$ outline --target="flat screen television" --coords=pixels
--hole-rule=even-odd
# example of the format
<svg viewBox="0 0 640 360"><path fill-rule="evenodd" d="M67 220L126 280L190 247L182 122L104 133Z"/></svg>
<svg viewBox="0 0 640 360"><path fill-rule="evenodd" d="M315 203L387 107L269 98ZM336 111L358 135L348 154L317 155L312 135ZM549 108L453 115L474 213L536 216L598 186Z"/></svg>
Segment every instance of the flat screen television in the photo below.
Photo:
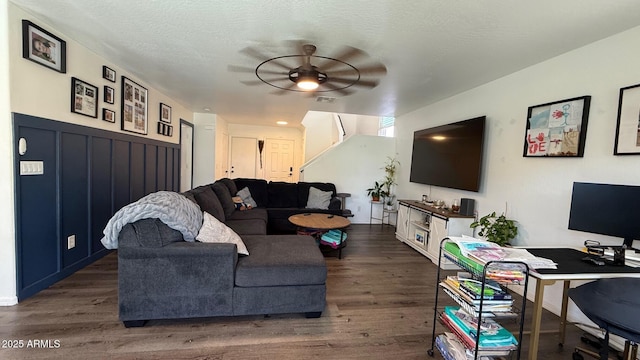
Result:
<svg viewBox="0 0 640 360"><path fill-rule="evenodd" d="M483 116L475 118L441 126L415 131L414 135L410 177L411 182L457 189L479 192L482 167L485 122L486 118Z"/></svg>
<svg viewBox="0 0 640 360"><path fill-rule="evenodd" d="M572 194L568 229L622 238L624 239L623 244L631 248L634 240L640 239L640 186L617 185L592 183L574 182Z"/></svg>

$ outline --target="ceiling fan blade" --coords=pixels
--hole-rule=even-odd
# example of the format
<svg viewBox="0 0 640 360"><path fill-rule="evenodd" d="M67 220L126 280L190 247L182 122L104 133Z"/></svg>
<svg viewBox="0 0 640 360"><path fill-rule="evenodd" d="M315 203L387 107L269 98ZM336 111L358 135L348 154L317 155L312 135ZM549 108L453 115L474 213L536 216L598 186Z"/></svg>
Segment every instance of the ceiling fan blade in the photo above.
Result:
<svg viewBox="0 0 640 360"><path fill-rule="evenodd" d="M353 91L342 88L338 86L334 85L329 82L327 82L321 85L322 86L326 88L329 88L330 91L334 91L337 92L342 95L347 96L353 93Z"/></svg>
<svg viewBox="0 0 640 360"><path fill-rule="evenodd" d="M292 83L288 86L279 88L279 89L272 92L271 93L271 94L281 96L279 95L283 95L287 93L293 88L297 85L294 83Z"/></svg>
<svg viewBox="0 0 640 360"><path fill-rule="evenodd" d="M265 84L265 81L270 83L272 82L281 81L285 81L283 80L289 81L289 79L287 78L268 78L270 79L265 78L264 81L260 80L253 80L239 81L242 83L249 86Z"/></svg>
<svg viewBox="0 0 640 360"><path fill-rule="evenodd" d="M337 78L331 77L333 78L329 78L329 82L348 85L353 83L353 86L358 86L372 88L378 85L379 81L377 80L365 80L361 79L354 83L354 79L339 78L335 77Z"/></svg>
<svg viewBox="0 0 640 360"><path fill-rule="evenodd" d="M361 56L365 56L366 54L364 51L353 47L346 46L333 55L327 57L329 58L336 59L346 63ZM326 71L337 66L342 63L330 60L326 60L317 65L322 71Z"/></svg>
<svg viewBox="0 0 640 360"><path fill-rule="evenodd" d="M303 48L304 45L309 43L308 41L302 40L288 40L284 42L291 50L291 54L294 55L302 55L297 57L298 63L299 66L303 66L305 63L305 58Z"/></svg>
<svg viewBox="0 0 640 360"><path fill-rule="evenodd" d="M244 66L229 65L227 69L231 72L246 73L255 73L255 68L252 68ZM288 76L288 72L286 71L266 70L260 69L259 74L277 75Z"/></svg>
<svg viewBox="0 0 640 360"><path fill-rule="evenodd" d="M242 53L262 62L269 60L269 65L273 65L289 71L292 68L286 64L279 59L270 60L272 58L251 47L248 47L241 50Z"/></svg>
<svg viewBox="0 0 640 360"><path fill-rule="evenodd" d="M247 73L253 73L255 72L255 68L249 68L251 67L232 65L228 65L228 71L232 72Z"/></svg>
<svg viewBox="0 0 640 360"><path fill-rule="evenodd" d="M387 71L386 67L382 64L374 64L366 66L356 67L360 73L360 74L365 76L368 75L386 75ZM331 76L350 75L356 73L353 69L347 69L343 70L331 71L327 74Z"/></svg>

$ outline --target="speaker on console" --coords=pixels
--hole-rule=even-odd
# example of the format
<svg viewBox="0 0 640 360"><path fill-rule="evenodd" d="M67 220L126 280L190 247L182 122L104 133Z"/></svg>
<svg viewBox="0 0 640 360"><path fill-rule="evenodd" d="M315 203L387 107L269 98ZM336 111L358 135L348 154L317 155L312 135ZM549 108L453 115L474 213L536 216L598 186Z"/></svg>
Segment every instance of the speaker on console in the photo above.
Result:
<svg viewBox="0 0 640 360"><path fill-rule="evenodd" d="M459 212L461 215L472 216L474 215L475 207L475 200L468 198L461 198L460 205L460 212Z"/></svg>

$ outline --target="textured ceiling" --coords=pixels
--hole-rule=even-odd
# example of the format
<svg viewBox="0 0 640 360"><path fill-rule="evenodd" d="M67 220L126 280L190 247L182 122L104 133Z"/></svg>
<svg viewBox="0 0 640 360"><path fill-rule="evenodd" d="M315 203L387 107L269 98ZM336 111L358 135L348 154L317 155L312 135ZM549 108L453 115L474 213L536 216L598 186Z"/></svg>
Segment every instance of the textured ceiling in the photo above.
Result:
<svg viewBox="0 0 640 360"><path fill-rule="evenodd" d="M148 0L142 1L120 0L9 0L57 30L59 35L73 39L197 113L209 108L229 122L272 125L279 119L296 126L308 110L314 110L373 115L398 116L581 46L640 25L640 0L549 0L523 1L486 0L348 0L235 0ZM257 80L254 74L231 71L229 66L254 68L261 62L241 50L249 47L271 57L300 53L291 46L293 41L305 40L319 47L315 55L331 56L345 46L357 47L368 53L369 58L353 59L356 66L375 60L387 66L387 73L374 89L359 89L352 95L342 96L334 92L322 93L337 98L333 103L317 102L316 98L292 91L280 96L271 94L274 88L267 85L249 86L241 81Z"/></svg>

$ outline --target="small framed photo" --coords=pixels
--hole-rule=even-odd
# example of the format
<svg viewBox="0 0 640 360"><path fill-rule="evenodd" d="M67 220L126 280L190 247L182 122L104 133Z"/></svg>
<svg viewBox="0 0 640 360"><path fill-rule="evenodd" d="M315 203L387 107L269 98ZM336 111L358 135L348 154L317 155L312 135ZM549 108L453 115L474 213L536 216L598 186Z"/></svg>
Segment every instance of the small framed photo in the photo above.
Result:
<svg viewBox="0 0 640 360"><path fill-rule="evenodd" d="M524 143L523 157L583 157L591 97L583 96L534 106L528 108L527 122Z"/></svg>
<svg viewBox="0 0 640 360"><path fill-rule="evenodd" d="M640 84L638 84L620 89L619 102L614 147L614 155L640 155L640 122L639 118L640 108Z"/></svg>
<svg viewBox="0 0 640 360"><path fill-rule="evenodd" d="M27 20L22 20L23 50L23 58L27 59L52 69L61 73L66 73L66 42L49 32Z"/></svg>
<svg viewBox="0 0 640 360"><path fill-rule="evenodd" d="M95 118L98 116L98 87L92 85L72 76L71 83L71 111L83 115Z"/></svg>
<svg viewBox="0 0 640 360"><path fill-rule="evenodd" d="M122 89L121 96L122 100L121 117L121 126L122 130L133 132L146 135L148 132L148 104L147 100L148 96L148 90L142 86L122 75Z"/></svg>
<svg viewBox="0 0 640 360"><path fill-rule="evenodd" d="M115 83L116 81L116 71L106 66L103 66L103 78Z"/></svg>
<svg viewBox="0 0 640 360"><path fill-rule="evenodd" d="M104 102L108 103L109 104L114 104L115 91L114 88L112 88L108 86L104 86Z"/></svg>
<svg viewBox="0 0 640 360"><path fill-rule="evenodd" d="M160 103L160 121L171 124L171 114L172 110L170 106L166 105L167 104Z"/></svg>
<svg viewBox="0 0 640 360"><path fill-rule="evenodd" d="M173 126L169 125L167 125L167 131L166 135L170 137L173 136Z"/></svg>
<svg viewBox="0 0 640 360"><path fill-rule="evenodd" d="M102 120L113 123L117 122L115 120L116 115L114 111L104 108L103 109L102 116Z"/></svg>
<svg viewBox="0 0 640 360"><path fill-rule="evenodd" d="M426 245L426 235L425 231L420 230L416 229L415 232L415 241L423 246Z"/></svg>

